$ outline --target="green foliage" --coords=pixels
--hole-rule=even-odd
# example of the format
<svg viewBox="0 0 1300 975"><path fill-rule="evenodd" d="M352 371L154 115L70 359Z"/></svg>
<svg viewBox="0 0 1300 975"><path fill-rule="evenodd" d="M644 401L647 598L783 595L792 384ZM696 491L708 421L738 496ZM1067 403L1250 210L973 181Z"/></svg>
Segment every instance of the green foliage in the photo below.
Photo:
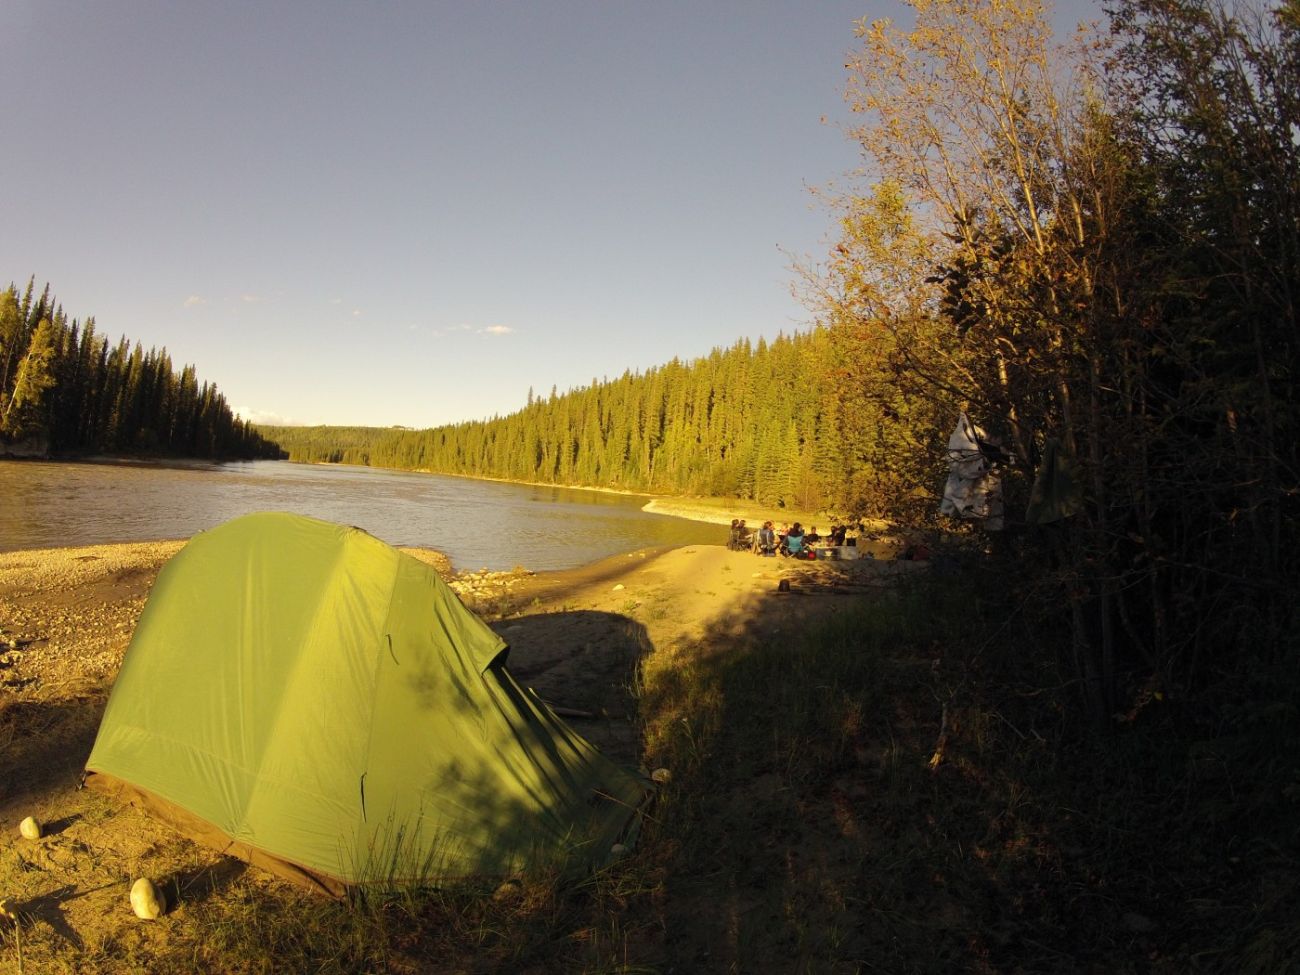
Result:
<svg viewBox="0 0 1300 975"><path fill-rule="evenodd" d="M1033 615L1065 621L1077 696L1098 732L1131 706L1133 689L1153 680L1163 693L1194 694L1293 652L1291 594L1300 584L1296 508L1300 434L1296 295L1300 293L1300 44L1294 6L1127 0L1116 4L1109 41L1082 35L1063 50L1054 44L1044 10L1030 2L918 1L907 31L883 21L859 26L863 51L851 61L850 100L866 120L856 133L880 183L844 201L843 233L824 278L825 314L848 368L838 421L861 452L853 470L859 500L907 521L916 489L936 484L935 436L963 410L1008 445L1012 458L1002 473L1011 519L1005 570ZM1051 526L1027 526L1021 516L1048 442L1059 444L1083 491L1081 511Z"/></svg>
<svg viewBox="0 0 1300 975"><path fill-rule="evenodd" d="M26 352L19 361L12 390L0 416L0 433L15 437L21 436L39 423L39 411L45 391L55 384L54 369L55 351L53 326L48 318L42 318L32 334Z"/></svg>
<svg viewBox="0 0 1300 975"><path fill-rule="evenodd" d="M672 494L724 495L813 510L846 504L856 447L833 421L842 386L837 382L830 334L824 329L751 345L747 340L689 363L674 360L665 366L544 398L534 396L524 409L508 416L424 430L322 427L260 427L261 435L280 444L294 461L348 463L483 477Z"/></svg>
<svg viewBox="0 0 1300 975"><path fill-rule="evenodd" d="M251 425L234 416L216 386L205 382L200 387L194 367L187 364L177 376L166 350L145 350L123 337L114 347L96 333L94 320L70 321L47 289L35 299L32 280L21 301L14 285L0 294L0 439L45 441L51 453L156 454L216 458L280 457L280 449L260 436Z"/></svg>

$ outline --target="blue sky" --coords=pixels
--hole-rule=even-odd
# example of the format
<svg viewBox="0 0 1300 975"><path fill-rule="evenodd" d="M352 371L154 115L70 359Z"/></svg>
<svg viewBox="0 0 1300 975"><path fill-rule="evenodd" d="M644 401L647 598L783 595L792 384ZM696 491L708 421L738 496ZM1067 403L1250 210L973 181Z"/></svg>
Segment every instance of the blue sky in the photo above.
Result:
<svg viewBox="0 0 1300 975"><path fill-rule="evenodd" d="M428 426L517 410L528 396L708 353L715 346L809 327L812 314L792 296L792 258L818 259L835 223L809 189L840 181L858 164L857 148L844 137L843 68L858 17L902 16L903 7L888 2L564 2L165 2L5 0L0 65L5 121L0 283L49 282L71 317L95 316L101 333L168 349L177 365L191 361L246 417L276 422Z"/></svg>

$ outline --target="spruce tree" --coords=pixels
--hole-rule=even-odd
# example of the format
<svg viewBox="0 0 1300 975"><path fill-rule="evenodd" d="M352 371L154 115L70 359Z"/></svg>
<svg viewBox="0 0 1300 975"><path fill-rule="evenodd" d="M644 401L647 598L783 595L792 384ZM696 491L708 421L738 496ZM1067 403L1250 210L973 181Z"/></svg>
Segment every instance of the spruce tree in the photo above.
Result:
<svg viewBox="0 0 1300 975"><path fill-rule="evenodd" d="M0 433L12 438L46 432L39 411L45 391L55 384L54 366L56 355L56 333L53 323L47 318L39 321L33 334L26 353L20 361L16 370L13 388L0 415Z"/></svg>

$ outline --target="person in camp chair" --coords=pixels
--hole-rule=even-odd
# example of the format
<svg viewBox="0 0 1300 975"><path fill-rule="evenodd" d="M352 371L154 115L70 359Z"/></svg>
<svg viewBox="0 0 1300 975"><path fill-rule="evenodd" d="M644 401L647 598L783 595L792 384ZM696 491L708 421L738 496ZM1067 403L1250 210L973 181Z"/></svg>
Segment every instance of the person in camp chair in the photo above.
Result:
<svg viewBox="0 0 1300 975"><path fill-rule="evenodd" d="M740 534L739 529L740 523L739 519L732 518L731 523L727 549L736 550L740 548Z"/></svg>
<svg viewBox="0 0 1300 975"><path fill-rule="evenodd" d="M754 532L748 528L744 519L740 519L738 525L738 550L743 551L747 551L752 548L753 542Z"/></svg>
<svg viewBox="0 0 1300 975"><path fill-rule="evenodd" d="M800 557L804 556L805 533L800 523L796 521L786 535L783 549L783 553L789 556Z"/></svg>

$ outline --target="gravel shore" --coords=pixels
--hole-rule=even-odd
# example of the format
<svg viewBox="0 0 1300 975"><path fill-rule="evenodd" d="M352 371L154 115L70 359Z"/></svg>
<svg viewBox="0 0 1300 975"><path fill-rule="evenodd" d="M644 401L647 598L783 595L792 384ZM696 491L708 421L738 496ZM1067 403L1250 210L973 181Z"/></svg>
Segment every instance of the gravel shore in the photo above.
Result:
<svg viewBox="0 0 1300 975"><path fill-rule="evenodd" d="M15 696L29 701L48 698L51 693L90 692L115 674L158 569L184 545L180 540L12 552L0 555L0 641L8 649L0 677L1 703Z"/></svg>

